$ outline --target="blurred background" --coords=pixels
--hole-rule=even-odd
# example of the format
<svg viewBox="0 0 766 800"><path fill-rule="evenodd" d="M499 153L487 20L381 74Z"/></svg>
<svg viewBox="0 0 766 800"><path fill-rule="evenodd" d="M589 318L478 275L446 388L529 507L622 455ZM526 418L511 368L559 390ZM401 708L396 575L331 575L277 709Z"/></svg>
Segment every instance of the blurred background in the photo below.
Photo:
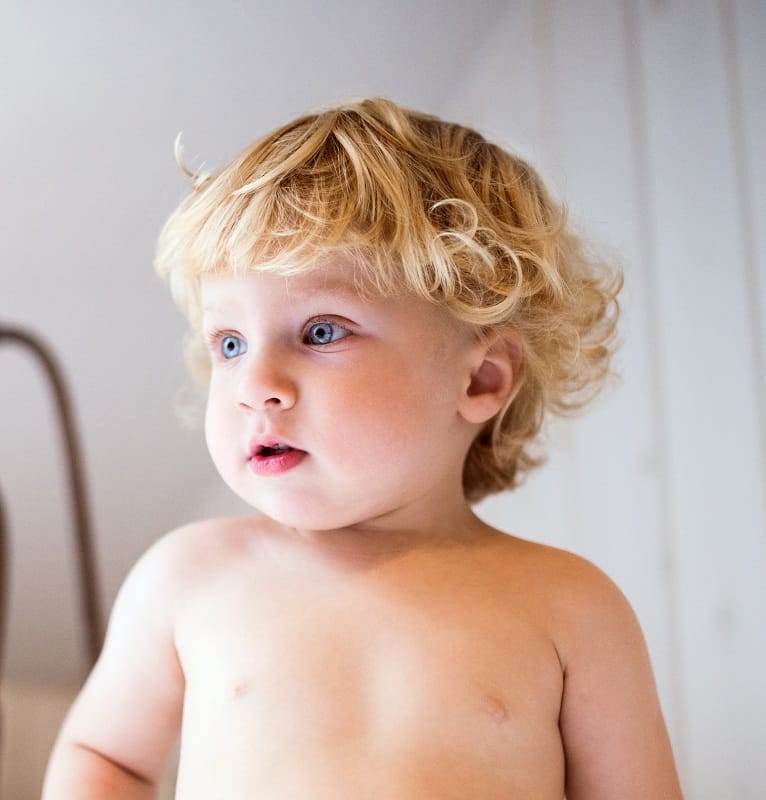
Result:
<svg viewBox="0 0 766 800"><path fill-rule="evenodd" d="M201 431L182 428L173 410L190 392L181 359L184 324L151 267L157 231L189 186L173 160L173 138L183 130L187 164L216 170L258 136L303 112L349 96L377 95L469 125L532 161L604 254L623 264L626 275L618 366L621 376L582 417L548 428L550 462L519 491L481 504L479 514L505 530L582 553L607 571L626 592L645 629L685 791L697 800L761 798L766 779L766 695L762 665L766 655L766 283L764 225L766 206L766 5L760 0L474 0L470 3L429 0L150 2L28 0L0 4L0 324L24 327L46 339L68 376L84 452L104 616L131 564L164 531L194 518L242 511L209 464ZM39 367L26 351L0 342L0 483L9 535L9 578L2 587L8 603L1 684L3 709L2 798L37 798L47 755L63 715L86 672L64 460L51 397Z"/></svg>

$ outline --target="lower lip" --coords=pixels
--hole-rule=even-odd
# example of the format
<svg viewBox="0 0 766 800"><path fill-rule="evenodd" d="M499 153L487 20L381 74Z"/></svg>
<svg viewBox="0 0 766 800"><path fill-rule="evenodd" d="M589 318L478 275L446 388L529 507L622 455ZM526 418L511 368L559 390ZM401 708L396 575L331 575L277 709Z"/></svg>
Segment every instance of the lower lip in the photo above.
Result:
<svg viewBox="0 0 766 800"><path fill-rule="evenodd" d="M284 453L267 456L253 455L248 462L251 470L256 474L265 476L281 474L299 465L307 455L306 451L298 450L290 450Z"/></svg>

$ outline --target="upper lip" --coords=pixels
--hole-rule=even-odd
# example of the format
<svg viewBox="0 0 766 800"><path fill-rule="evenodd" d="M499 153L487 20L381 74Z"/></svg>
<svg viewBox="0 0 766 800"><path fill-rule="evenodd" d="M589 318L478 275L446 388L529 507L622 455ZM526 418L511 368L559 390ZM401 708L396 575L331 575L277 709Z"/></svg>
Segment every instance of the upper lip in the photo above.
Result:
<svg viewBox="0 0 766 800"><path fill-rule="evenodd" d="M296 450L300 449L294 443L279 435L274 434L260 437L252 440L249 447L249 458L260 455L265 448L274 448L279 446L286 447Z"/></svg>

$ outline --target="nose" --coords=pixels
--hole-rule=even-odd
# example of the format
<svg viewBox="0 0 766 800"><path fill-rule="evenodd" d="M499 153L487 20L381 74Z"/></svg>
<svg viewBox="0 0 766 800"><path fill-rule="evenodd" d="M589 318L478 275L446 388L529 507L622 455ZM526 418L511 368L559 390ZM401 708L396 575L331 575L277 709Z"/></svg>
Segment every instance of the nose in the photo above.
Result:
<svg viewBox="0 0 766 800"><path fill-rule="evenodd" d="M236 389L236 400L238 407L244 410L283 410L293 407L297 399L297 388L289 373L289 360L285 355L274 352L248 353L240 375Z"/></svg>

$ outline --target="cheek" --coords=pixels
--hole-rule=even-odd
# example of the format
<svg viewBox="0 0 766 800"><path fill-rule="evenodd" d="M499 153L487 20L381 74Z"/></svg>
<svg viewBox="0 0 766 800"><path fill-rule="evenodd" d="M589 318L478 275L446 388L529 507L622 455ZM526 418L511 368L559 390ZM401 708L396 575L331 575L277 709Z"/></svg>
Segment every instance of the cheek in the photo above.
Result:
<svg viewBox="0 0 766 800"><path fill-rule="evenodd" d="M226 436L227 419L226 415L221 413L221 404L217 397L215 390L211 387L206 406L204 422L204 431L206 444L209 452L216 466L220 469L219 459L219 455L222 451Z"/></svg>
<svg viewBox="0 0 766 800"><path fill-rule="evenodd" d="M396 364L389 367L379 364L374 371L328 382L325 388L324 416L330 417L331 433L341 430L358 441L379 440L379 445L400 447L403 438L427 437L429 429L439 429L454 416L455 392L437 375L433 375L429 370L423 371L422 364Z"/></svg>
<svg viewBox="0 0 766 800"><path fill-rule="evenodd" d="M343 376L329 386L331 401L336 408L342 410L344 406L351 409L356 416L367 417L371 420L392 416L413 405L415 393L413 375L408 375L398 368L378 364L375 369L368 372L352 374L344 380Z"/></svg>

